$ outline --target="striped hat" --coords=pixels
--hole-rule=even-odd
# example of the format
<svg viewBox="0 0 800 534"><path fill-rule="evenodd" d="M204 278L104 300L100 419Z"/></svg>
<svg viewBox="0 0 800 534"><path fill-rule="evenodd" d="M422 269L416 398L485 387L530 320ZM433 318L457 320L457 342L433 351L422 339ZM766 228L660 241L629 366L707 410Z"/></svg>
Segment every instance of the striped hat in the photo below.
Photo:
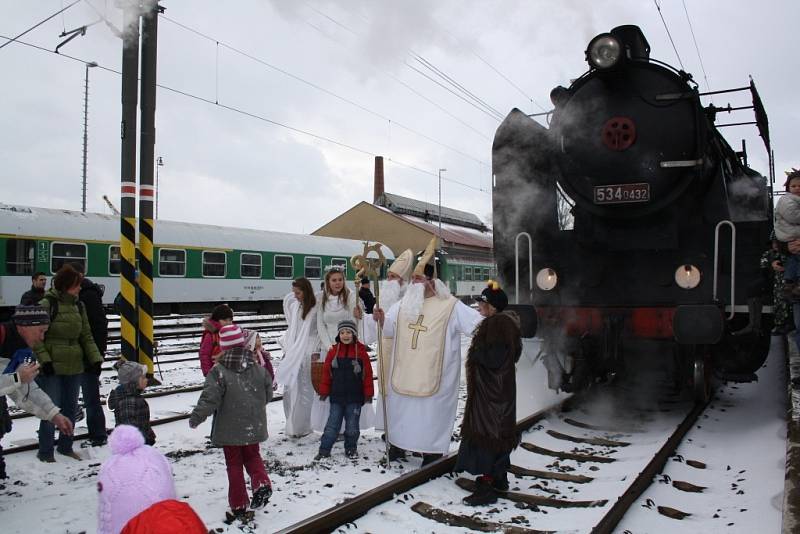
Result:
<svg viewBox="0 0 800 534"><path fill-rule="evenodd" d="M12 318L13 322L18 326L34 326L47 325L50 323L48 311L43 306L37 305L17 305Z"/></svg>
<svg viewBox="0 0 800 534"><path fill-rule="evenodd" d="M219 344L222 351L230 349L237 346L243 346L245 343L245 337L241 328L236 325L227 325L222 327L219 331L220 340Z"/></svg>
<svg viewBox="0 0 800 534"><path fill-rule="evenodd" d="M337 324L337 329L340 333L343 330L349 330L354 336L357 335L357 328L356 324L353 320L349 319L345 319L341 321Z"/></svg>

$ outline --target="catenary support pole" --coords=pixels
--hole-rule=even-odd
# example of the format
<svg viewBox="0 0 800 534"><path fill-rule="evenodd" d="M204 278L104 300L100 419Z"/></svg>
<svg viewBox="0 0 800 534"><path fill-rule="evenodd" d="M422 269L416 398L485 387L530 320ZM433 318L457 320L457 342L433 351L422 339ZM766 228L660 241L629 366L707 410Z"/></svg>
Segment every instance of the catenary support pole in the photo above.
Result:
<svg viewBox="0 0 800 534"><path fill-rule="evenodd" d="M139 210L139 303L138 318L139 332L138 361L146 365L148 378L153 379L153 313L154 291L153 277L154 203L154 164L157 58L158 5L154 2L149 10L142 14L141 67L140 106L141 112Z"/></svg>
<svg viewBox="0 0 800 534"><path fill-rule="evenodd" d="M139 36L139 8L127 1L121 4L123 12L122 95L121 145L121 181L120 218L121 228L120 247L121 251L120 278L120 291L122 298L120 303L121 351L123 358L137 362L137 334L136 323L137 285L135 280L136 242L136 148L138 90Z"/></svg>

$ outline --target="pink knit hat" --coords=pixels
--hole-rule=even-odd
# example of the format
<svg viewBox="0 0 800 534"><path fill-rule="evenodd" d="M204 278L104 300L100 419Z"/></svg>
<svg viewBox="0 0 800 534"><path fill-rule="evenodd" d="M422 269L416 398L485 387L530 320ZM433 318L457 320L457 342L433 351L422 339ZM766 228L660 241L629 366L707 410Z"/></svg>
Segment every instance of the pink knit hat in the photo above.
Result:
<svg viewBox="0 0 800 534"><path fill-rule="evenodd" d="M221 328L219 332L220 340L219 344L222 351L230 349L237 346L243 346L245 343L245 337L241 328L236 325L226 325Z"/></svg>
<svg viewBox="0 0 800 534"><path fill-rule="evenodd" d="M120 425L115 428L108 440L113 455L105 461L99 471L97 485L99 502L98 515L98 534L118 534L129 520L155 503L168 499L177 499L171 467L166 457L154 448L144 444L144 437L136 427L128 425Z"/></svg>

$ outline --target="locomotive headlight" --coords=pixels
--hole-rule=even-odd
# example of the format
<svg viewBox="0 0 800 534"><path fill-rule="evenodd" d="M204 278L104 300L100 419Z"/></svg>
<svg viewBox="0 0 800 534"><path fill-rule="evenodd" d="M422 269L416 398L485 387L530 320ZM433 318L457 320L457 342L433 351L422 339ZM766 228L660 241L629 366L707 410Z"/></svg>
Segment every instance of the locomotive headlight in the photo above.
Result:
<svg viewBox="0 0 800 534"><path fill-rule="evenodd" d="M544 268L539 271L536 276L536 283L539 288L545 291L549 291L556 287L558 281L558 277L554 269L548 268Z"/></svg>
<svg viewBox="0 0 800 534"><path fill-rule="evenodd" d="M593 38L586 51L586 59L591 67L599 69L607 69L614 66L619 62L622 52L622 48L619 41L610 34L601 34Z"/></svg>
<svg viewBox="0 0 800 534"><path fill-rule="evenodd" d="M701 272L696 266L689 264L684 264L677 268L674 276L676 284L683 289L692 289L698 286L701 280Z"/></svg>

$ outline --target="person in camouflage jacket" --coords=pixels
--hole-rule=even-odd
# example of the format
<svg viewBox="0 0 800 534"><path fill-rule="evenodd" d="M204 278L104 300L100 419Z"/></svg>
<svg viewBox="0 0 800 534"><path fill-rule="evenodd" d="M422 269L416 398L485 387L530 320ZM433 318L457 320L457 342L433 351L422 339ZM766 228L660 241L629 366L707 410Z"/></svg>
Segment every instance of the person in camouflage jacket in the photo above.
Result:
<svg viewBox="0 0 800 534"><path fill-rule="evenodd" d="M785 333L791 330L794 324L791 305L785 300L783 272L788 258L787 254L782 253L778 241L773 241L771 247L762 254L760 261L760 268L766 279L772 281L771 288L773 299L773 318L774 328L773 332L778 333Z"/></svg>

